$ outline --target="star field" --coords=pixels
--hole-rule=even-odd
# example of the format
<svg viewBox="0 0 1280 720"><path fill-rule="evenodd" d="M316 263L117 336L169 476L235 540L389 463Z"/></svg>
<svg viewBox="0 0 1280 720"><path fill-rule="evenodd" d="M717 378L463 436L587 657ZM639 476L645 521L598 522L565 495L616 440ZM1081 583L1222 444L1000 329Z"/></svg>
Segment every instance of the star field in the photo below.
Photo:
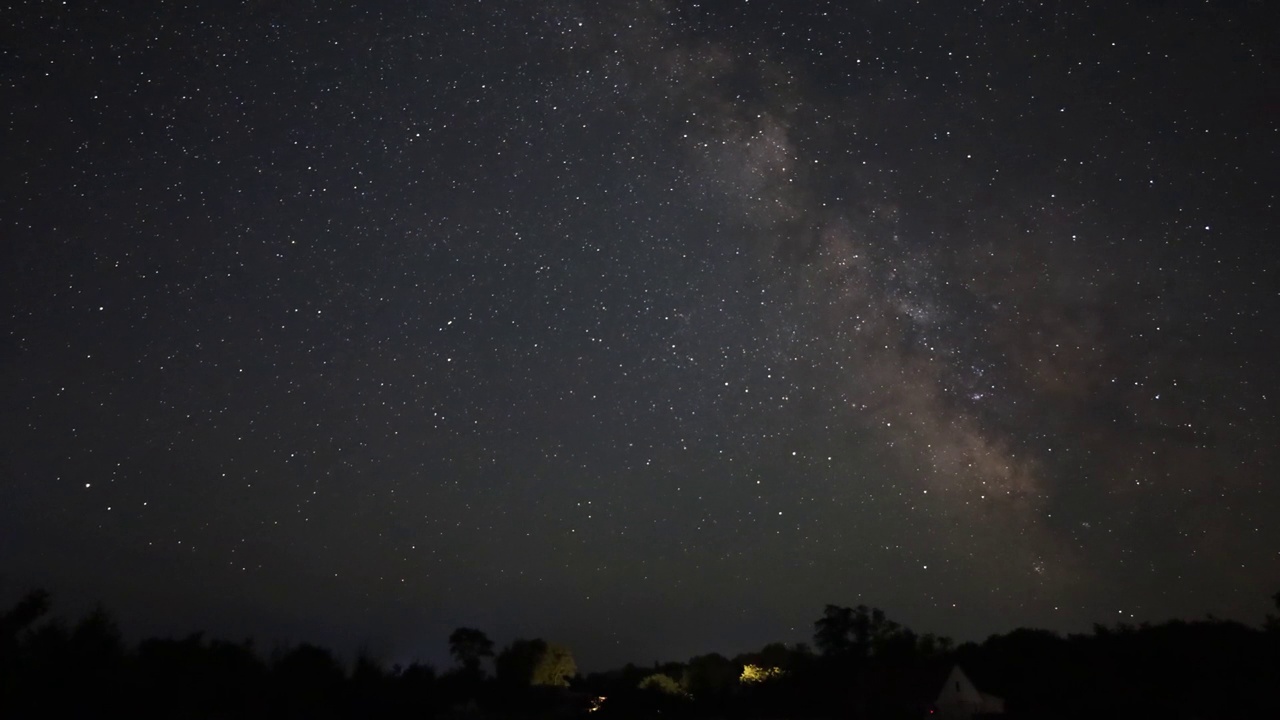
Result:
<svg viewBox="0 0 1280 720"><path fill-rule="evenodd" d="M0 401L0 588L8 597L39 583L72 602L104 601L130 630L305 639L440 662L452 627L481 626L500 642L534 634L565 642L586 669L808 639L823 603L874 603L913 628L967 640L1026 624L1058 630L1214 614L1256 623L1280 581L1277 385L1278 107L1274 8L1259 2L1116 2L588 3L363 3L358 10L273 2L145 7L124 3L12 3L0 30L2 127Z"/></svg>

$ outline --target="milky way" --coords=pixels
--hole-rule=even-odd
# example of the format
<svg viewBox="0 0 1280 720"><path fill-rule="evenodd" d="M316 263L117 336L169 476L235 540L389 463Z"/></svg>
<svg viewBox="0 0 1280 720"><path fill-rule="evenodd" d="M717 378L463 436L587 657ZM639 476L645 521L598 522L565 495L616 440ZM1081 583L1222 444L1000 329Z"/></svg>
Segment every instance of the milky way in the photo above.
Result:
<svg viewBox="0 0 1280 720"><path fill-rule="evenodd" d="M391 658L442 660L449 629L482 626L499 642L536 635L568 644L586 668L807 639L824 603L877 605L913 628L966 640L1028 624L1061 631L1211 613L1257 623L1280 582L1276 437L1277 110L1275 11L1262 3L888 3L437 3L341 11L266 2L139 15L111 5L24 8L2 37L4 304L0 565L5 597L43 583L69 608L102 599L132 632L209 632L371 647Z"/></svg>

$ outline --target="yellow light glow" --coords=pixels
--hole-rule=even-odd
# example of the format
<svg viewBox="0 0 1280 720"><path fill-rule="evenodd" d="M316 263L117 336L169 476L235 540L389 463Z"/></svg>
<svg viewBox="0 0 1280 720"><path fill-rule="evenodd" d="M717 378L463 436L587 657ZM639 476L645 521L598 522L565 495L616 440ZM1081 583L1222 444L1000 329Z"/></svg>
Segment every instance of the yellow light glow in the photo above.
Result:
<svg viewBox="0 0 1280 720"><path fill-rule="evenodd" d="M743 668L740 678L740 683L758 683L777 678L785 675L785 671L781 668L777 667L767 667L751 664L746 664Z"/></svg>

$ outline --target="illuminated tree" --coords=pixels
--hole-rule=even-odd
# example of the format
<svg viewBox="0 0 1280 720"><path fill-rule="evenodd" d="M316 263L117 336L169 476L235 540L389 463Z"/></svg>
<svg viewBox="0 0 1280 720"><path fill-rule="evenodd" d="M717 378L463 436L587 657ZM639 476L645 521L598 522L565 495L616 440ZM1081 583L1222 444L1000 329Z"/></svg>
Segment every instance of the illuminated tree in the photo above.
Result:
<svg viewBox="0 0 1280 720"><path fill-rule="evenodd" d="M643 690L651 690L674 696L684 696L687 694L678 682L669 676L663 673L655 673L646 677L640 682L638 687Z"/></svg>
<svg viewBox="0 0 1280 720"><path fill-rule="evenodd" d="M529 640L519 639L512 642L495 658L495 670L500 681L516 686L552 686L567 687L569 679L577 673L576 664L569 649L565 646L537 639Z"/></svg>
<svg viewBox="0 0 1280 720"><path fill-rule="evenodd" d="M577 674L576 662L568 648L556 643L546 643L544 649L535 666L531 680L532 685L567 687L570 679Z"/></svg>
<svg viewBox="0 0 1280 720"><path fill-rule="evenodd" d="M774 666L765 666L753 664L748 664L743 667L739 680L742 684L754 684L761 683L781 677L786 674L782 668Z"/></svg>

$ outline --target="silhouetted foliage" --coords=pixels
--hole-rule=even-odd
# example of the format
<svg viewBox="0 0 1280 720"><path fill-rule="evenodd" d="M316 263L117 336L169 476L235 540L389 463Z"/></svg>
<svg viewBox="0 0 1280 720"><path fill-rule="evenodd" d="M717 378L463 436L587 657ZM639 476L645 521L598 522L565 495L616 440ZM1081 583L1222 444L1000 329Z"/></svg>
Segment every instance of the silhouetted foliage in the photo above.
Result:
<svg viewBox="0 0 1280 720"><path fill-rule="evenodd" d="M577 674L576 664L568 648L555 643L549 643L541 639L526 640L517 638L495 658L495 673L498 681L505 686L518 688L534 686L547 687L567 687L570 679Z"/></svg>
<svg viewBox="0 0 1280 720"><path fill-rule="evenodd" d="M457 662L465 668L472 670L478 669L483 658L493 656L493 644L486 634L476 628L456 628L449 637L450 652Z"/></svg>
<svg viewBox="0 0 1280 720"><path fill-rule="evenodd" d="M663 673L653 673L642 680L637 686L642 690L651 690L670 695L682 696L686 694L680 683Z"/></svg>
<svg viewBox="0 0 1280 720"><path fill-rule="evenodd" d="M229 718L427 717L438 710L433 706L434 672L418 665L398 676L389 675L369 656L358 657L350 677L329 650L308 644L279 650L270 664L263 662L249 642L206 641L199 633L180 639L143 639L132 652L126 647L112 618L99 607L69 627L57 619L40 622L50 606L46 594L33 592L1 617L5 647L0 666L0 718L54 717Z"/></svg>
<svg viewBox="0 0 1280 720"><path fill-rule="evenodd" d="M1269 614L1266 617L1264 624L1266 631L1274 633L1280 633L1280 617ZM1277 609L1280 610L1280 592L1277 592L1271 597Z"/></svg>
<svg viewBox="0 0 1280 720"><path fill-rule="evenodd" d="M826 605L822 618L815 622L814 641L825 656L838 657L866 658L873 654L914 654L916 642L914 633L887 618L882 610L861 605L854 608Z"/></svg>
<svg viewBox="0 0 1280 720"><path fill-rule="evenodd" d="M1010 718L1145 717L1194 718L1280 717L1280 637L1275 616L1268 614L1261 629L1214 619L1146 625L1096 626L1091 634L1063 636L1048 631L1023 628L955 648L947 638L917 634L873 608L828 605L815 625L815 641L822 653L776 643L730 658L711 652L689 660L623 668L578 678L569 649L539 640L515 640L495 659L496 679L485 679L478 662L492 653L492 643L478 630L461 628L450 637L450 648L460 667L438 678L432 668L418 664L388 669L364 651L347 668L326 648L308 644L279 648L266 663L249 642L208 641L201 633L178 639L148 638L129 650L110 615L98 607L71 625L49 616L49 595L37 590L0 615L0 717L291 718L571 717L597 707L595 718L709 717L726 718L919 718L937 696L940 681L958 664L980 690L1002 697Z"/></svg>
<svg viewBox="0 0 1280 720"><path fill-rule="evenodd" d="M48 593L42 589L36 589L27 594L11 609L0 617L0 640L14 641L19 633L30 628L34 623L48 613L50 606L50 598Z"/></svg>
<svg viewBox="0 0 1280 720"><path fill-rule="evenodd" d="M335 658L327 649L308 644L302 644L279 655L273 664L271 674L277 711L287 717L333 717L342 698L337 692L346 676Z"/></svg>
<svg viewBox="0 0 1280 720"><path fill-rule="evenodd" d="M694 697L705 702L722 696L736 687L742 664L733 662L717 653L712 653L691 658L686 665L682 678L682 686Z"/></svg>
<svg viewBox="0 0 1280 720"><path fill-rule="evenodd" d="M436 674L431 666L415 663L404 669L394 680L393 717L423 717L431 715L437 699Z"/></svg>
<svg viewBox="0 0 1280 720"><path fill-rule="evenodd" d="M508 685L525 687L531 684L535 666L546 649L546 642L540 639L526 640L518 638L496 655L494 664L497 681Z"/></svg>

